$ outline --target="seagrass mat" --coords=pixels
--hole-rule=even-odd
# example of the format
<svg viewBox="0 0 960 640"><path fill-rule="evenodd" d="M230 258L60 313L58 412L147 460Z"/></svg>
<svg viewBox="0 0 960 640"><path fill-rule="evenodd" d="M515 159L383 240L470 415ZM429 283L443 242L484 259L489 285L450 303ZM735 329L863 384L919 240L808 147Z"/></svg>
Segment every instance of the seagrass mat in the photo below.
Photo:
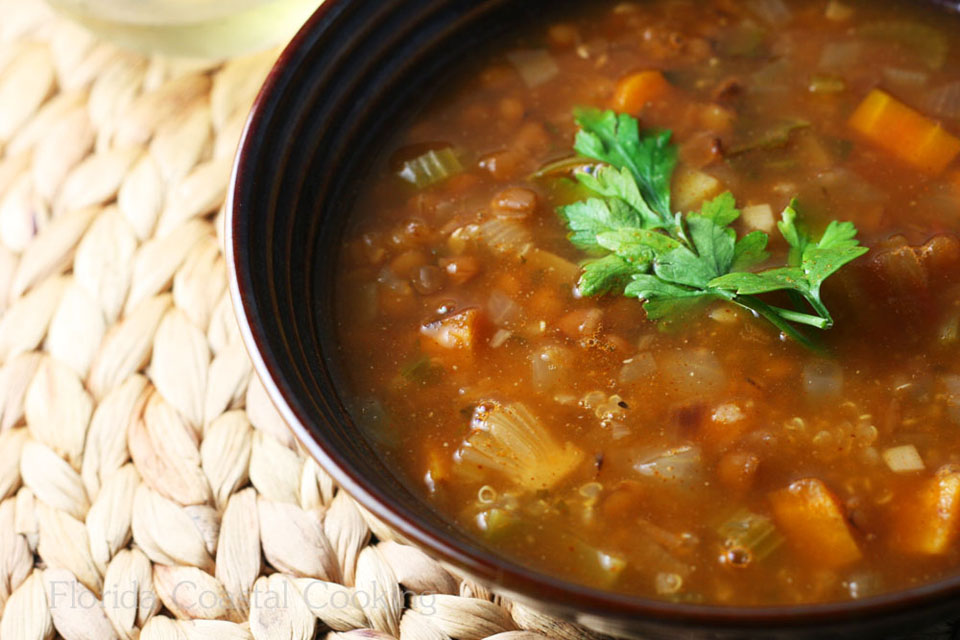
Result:
<svg viewBox="0 0 960 640"><path fill-rule="evenodd" d="M227 298L222 247L222 209L233 155L248 109L277 51L219 63L147 58L118 49L53 16L39 0L0 0L0 612L0 640L218 639L397 638L401 640L587 638L589 633L493 596L486 588L456 577L416 549L401 542L333 485L329 477L299 449L252 372ZM924 637L949 637L945 626Z"/></svg>

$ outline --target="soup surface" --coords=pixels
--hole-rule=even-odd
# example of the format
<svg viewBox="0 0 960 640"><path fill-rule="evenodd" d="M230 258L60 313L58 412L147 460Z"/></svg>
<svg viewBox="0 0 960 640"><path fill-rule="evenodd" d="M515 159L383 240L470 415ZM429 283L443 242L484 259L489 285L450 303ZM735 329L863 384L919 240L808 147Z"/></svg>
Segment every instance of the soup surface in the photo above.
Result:
<svg viewBox="0 0 960 640"><path fill-rule="evenodd" d="M434 507L501 554L556 576L619 592L689 602L737 605L807 603L861 598L958 573L960 560L960 246L960 79L960 22L909 3L808 0L664 0L590 6L588 10L532 29L478 57L393 142L360 202L342 255L338 281L340 343L356 404L354 414L401 477L422 490ZM733 194L741 215L731 225L740 239L752 231L767 235L770 256L750 270L781 266L793 259L776 221L794 197L800 222L816 241L833 220L853 223L868 253L842 266L823 286L822 298L835 323L829 330L792 323L797 335L732 302L711 297L652 320L642 301L613 286L607 295L582 295L581 266L598 257L574 244L559 208L595 196L576 174L595 175L602 163L574 154L577 107L609 109L637 118L641 132L670 130L680 160L672 177L672 211L687 213L725 192ZM790 306L798 296L780 291L756 296L767 305Z"/></svg>

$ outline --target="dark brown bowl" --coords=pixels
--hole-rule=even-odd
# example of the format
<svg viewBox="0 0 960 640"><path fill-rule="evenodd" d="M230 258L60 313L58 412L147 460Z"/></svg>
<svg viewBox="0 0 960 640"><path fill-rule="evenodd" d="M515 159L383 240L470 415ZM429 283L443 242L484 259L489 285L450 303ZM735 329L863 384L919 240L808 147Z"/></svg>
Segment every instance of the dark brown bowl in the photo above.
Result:
<svg viewBox="0 0 960 640"><path fill-rule="evenodd" d="M872 637L960 615L960 577L860 601L820 605L744 608L675 604L596 590L550 577L492 553L434 511L419 492L401 482L365 439L350 417L348 397L340 392L341 365L333 319L334 274L343 226L371 163L399 123L428 98L449 66L515 25L542 23L541 12L552 3L522 0L327 0L284 52L262 90L244 133L228 206L227 247L230 283L243 337L272 400L305 447L347 492L390 526L437 557L511 597L610 634L634 637L810 637L843 636ZM956 11L956 2L929 2Z"/></svg>

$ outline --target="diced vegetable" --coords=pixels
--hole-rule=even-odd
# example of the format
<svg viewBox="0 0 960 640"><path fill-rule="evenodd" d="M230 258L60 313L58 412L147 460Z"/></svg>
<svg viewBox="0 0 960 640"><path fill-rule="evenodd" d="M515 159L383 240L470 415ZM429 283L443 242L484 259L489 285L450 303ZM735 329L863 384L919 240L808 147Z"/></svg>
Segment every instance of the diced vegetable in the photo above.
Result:
<svg viewBox="0 0 960 640"><path fill-rule="evenodd" d="M727 382L727 374L722 364L715 354L705 349L688 349L683 351L666 353L657 358L660 370L665 379L678 388L684 388L699 394L715 393L723 389Z"/></svg>
<svg viewBox="0 0 960 640"><path fill-rule="evenodd" d="M838 72L842 72L847 71L859 62L864 49L863 42L831 42L825 45L821 52L819 63L819 67L825 71Z"/></svg>
<svg viewBox="0 0 960 640"><path fill-rule="evenodd" d="M535 389L541 392L550 392L567 379L570 365L574 362L574 358L567 348L553 345L549 345L533 354L531 361L531 381Z"/></svg>
<svg viewBox="0 0 960 640"><path fill-rule="evenodd" d="M938 123L927 118L879 89L874 89L863 101L849 120L850 126L865 138L906 162L922 170L936 174L942 172L946 167L960 152L960 140L949 133Z"/></svg>
<svg viewBox="0 0 960 640"><path fill-rule="evenodd" d="M478 337L481 321L481 312L477 309L471 308L441 319L422 325L420 330L421 340L421 347L426 354L442 355L451 351L458 351L464 353L472 352L478 341Z"/></svg>
<svg viewBox="0 0 960 640"><path fill-rule="evenodd" d="M754 513L746 509L740 509L716 529L720 536L727 553L723 558L727 563L739 568L755 561L762 561L781 546L784 540L771 519L765 516Z"/></svg>
<svg viewBox="0 0 960 640"><path fill-rule="evenodd" d="M481 239L492 249L499 252L520 253L532 242L532 235L527 227L519 221L494 218L480 225L479 231Z"/></svg>
<svg viewBox="0 0 960 640"><path fill-rule="evenodd" d="M860 549L852 534L839 501L820 480L808 478L796 481L786 488L773 492L769 496L775 520L792 546L814 564L827 568L840 568L861 559Z"/></svg>
<svg viewBox="0 0 960 640"><path fill-rule="evenodd" d="M613 99L613 108L617 111L634 114L639 113L645 105L664 96L671 87L660 71L648 70L631 74L623 78L618 82Z"/></svg>
<svg viewBox="0 0 960 640"><path fill-rule="evenodd" d="M537 194L530 189L518 187L509 187L495 194L490 204L491 212L498 217L521 219L529 217L536 210L538 202Z"/></svg>
<svg viewBox="0 0 960 640"><path fill-rule="evenodd" d="M842 92L846 89L846 84L843 79L835 76L822 74L817 74L811 77L808 87L811 93L822 94L830 94Z"/></svg>
<svg viewBox="0 0 960 640"><path fill-rule="evenodd" d="M884 67L882 71L884 79L889 83L898 87L914 89L926 84L929 77L927 73L911 69L906 69L894 67Z"/></svg>
<svg viewBox="0 0 960 640"><path fill-rule="evenodd" d="M757 58L765 54L764 47L768 32L751 20L736 25L722 32L717 43L718 52L724 56L750 58Z"/></svg>
<svg viewBox="0 0 960 640"><path fill-rule="evenodd" d="M584 458L583 452L569 443L561 444L557 442L534 415L521 403L504 405L493 401L486 401L477 406L471 422L471 431L457 452L458 470L468 475L490 471L497 472L520 489L531 491L551 488L577 467Z"/></svg>
<svg viewBox="0 0 960 640"><path fill-rule="evenodd" d="M844 380L843 371L839 363L831 360L816 360L807 363L803 370L803 381L804 389L811 399L820 400L830 397L837 397L842 393Z"/></svg>
<svg viewBox="0 0 960 640"><path fill-rule="evenodd" d="M483 533L485 538L489 540L494 540L502 538L510 533L521 520L520 516L503 509L494 507L480 512L476 516L475 521L478 527Z"/></svg>
<svg viewBox="0 0 960 640"><path fill-rule="evenodd" d="M702 466L700 449L695 446L681 446L641 456L639 460L634 464L634 468L640 475L665 481L682 483L691 482L700 476L703 470Z"/></svg>
<svg viewBox="0 0 960 640"><path fill-rule="evenodd" d="M442 181L463 171L463 167L455 151L450 146L436 150L432 149L421 155L404 162L401 169L398 173L399 177L419 188L424 188Z"/></svg>
<svg viewBox="0 0 960 640"><path fill-rule="evenodd" d="M949 42L945 34L939 30L917 22L897 21L887 21L867 24L860 27L856 30L858 36L879 41L886 45L898 45L907 52L916 55L918 59L935 71L944 65L949 47Z"/></svg>
<svg viewBox="0 0 960 640"><path fill-rule="evenodd" d="M956 119L960 118L960 82L954 81L931 90L925 94L922 101L922 105L929 113L942 118Z"/></svg>
<svg viewBox="0 0 960 640"><path fill-rule="evenodd" d="M732 146L727 153L728 157L752 151L777 149L785 146L790 140L792 134L796 131L810 127L810 122L799 118L790 118L779 121L757 132L751 134L747 139Z"/></svg>
<svg viewBox="0 0 960 640"><path fill-rule="evenodd" d="M528 88L535 88L549 81L559 73L559 67L550 53L542 49L535 49L531 50L517 50L509 53L505 56L516 68Z"/></svg>
<svg viewBox="0 0 960 640"><path fill-rule="evenodd" d="M552 252L537 248L533 248L524 255L526 266L534 271L543 271L553 275L559 281L565 283L575 283L580 273L580 268L574 263Z"/></svg>
<svg viewBox="0 0 960 640"><path fill-rule="evenodd" d="M487 304L487 309L490 320L496 325L501 326L506 326L517 321L520 317L521 313L521 307L503 292L499 290L493 290L490 295Z"/></svg>
<svg viewBox="0 0 960 640"><path fill-rule="evenodd" d="M925 466L919 453L914 445L910 444L889 448L883 451L882 458L891 470L898 473L907 473L924 470Z"/></svg>
<svg viewBox="0 0 960 640"><path fill-rule="evenodd" d="M748 229L762 231L765 233L769 233L773 231L775 226L775 219L773 211L769 204L745 206L741 212L741 220Z"/></svg>
<svg viewBox="0 0 960 640"><path fill-rule="evenodd" d="M437 381L443 373L443 368L435 363L427 356L422 356L405 365L401 370L400 373L403 378L409 382L416 384L425 385L431 384Z"/></svg>
<svg viewBox="0 0 960 640"><path fill-rule="evenodd" d="M762 20L773 26L781 27L792 20L793 14L783 0L747 0L746 4L753 13Z"/></svg>
<svg viewBox="0 0 960 640"><path fill-rule="evenodd" d="M687 211L696 210L703 202L716 196L723 190L723 186L718 179L702 171L686 170L679 170L676 175L673 182L673 201L676 208L681 211Z"/></svg>
<svg viewBox="0 0 960 640"><path fill-rule="evenodd" d="M829 20L837 22L842 22L848 20L853 16L854 12L853 8L846 4L837 0L829 0L825 12L825 17Z"/></svg>
<svg viewBox="0 0 960 640"><path fill-rule="evenodd" d="M947 465L940 468L932 478L924 484L917 495L892 504L892 514L896 520L893 537L891 541L892 545L901 552L922 555L937 555L945 553L952 548L960 522L960 467L953 465Z"/></svg>
<svg viewBox="0 0 960 640"><path fill-rule="evenodd" d="M657 368L655 360L652 354L645 352L637 355L625 361L620 371L618 380L622 384L629 384L643 380L654 374Z"/></svg>

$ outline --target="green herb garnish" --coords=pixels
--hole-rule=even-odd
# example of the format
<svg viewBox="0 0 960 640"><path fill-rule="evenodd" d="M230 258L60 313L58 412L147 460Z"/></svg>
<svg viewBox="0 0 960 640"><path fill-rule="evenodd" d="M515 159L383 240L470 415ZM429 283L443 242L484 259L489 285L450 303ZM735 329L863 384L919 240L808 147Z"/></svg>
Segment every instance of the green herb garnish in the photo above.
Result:
<svg viewBox="0 0 960 640"><path fill-rule="evenodd" d="M703 204L699 212L673 213L670 204L671 179L678 157L668 131L639 131L637 120L629 115L591 109L577 109L574 116L580 128L574 146L579 155L602 163L574 173L578 181L596 196L558 209L568 226L572 243L598 257L585 263L578 287L583 295L620 294L641 299L648 317L655 320L671 317L697 303L709 300L725 300L749 309L798 342L813 347L813 342L794 325L801 324L826 330L834 323L820 296L823 281L843 266L868 251L857 242L853 223L832 221L817 242L798 224L795 200L783 212L778 228L790 246L787 266L754 272L746 271L768 260L768 235L757 230L738 238L731 224L741 215L729 191ZM786 290L794 300L807 302L809 309L789 309L771 305L755 297L766 292Z"/></svg>

